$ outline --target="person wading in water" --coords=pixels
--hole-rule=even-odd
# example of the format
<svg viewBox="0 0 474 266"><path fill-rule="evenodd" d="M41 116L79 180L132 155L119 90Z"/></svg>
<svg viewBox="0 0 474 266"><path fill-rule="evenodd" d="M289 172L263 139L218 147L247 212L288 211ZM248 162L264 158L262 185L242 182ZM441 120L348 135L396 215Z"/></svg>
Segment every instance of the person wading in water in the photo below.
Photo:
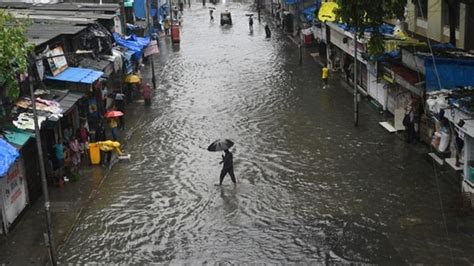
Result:
<svg viewBox="0 0 474 266"><path fill-rule="evenodd" d="M222 185L223 179L228 172L234 185L236 184L236 181L233 169L233 156L231 152L227 149L224 151L226 156L222 155L222 159L224 159L218 164L223 164L223 167L220 176L220 180L219 185Z"/></svg>

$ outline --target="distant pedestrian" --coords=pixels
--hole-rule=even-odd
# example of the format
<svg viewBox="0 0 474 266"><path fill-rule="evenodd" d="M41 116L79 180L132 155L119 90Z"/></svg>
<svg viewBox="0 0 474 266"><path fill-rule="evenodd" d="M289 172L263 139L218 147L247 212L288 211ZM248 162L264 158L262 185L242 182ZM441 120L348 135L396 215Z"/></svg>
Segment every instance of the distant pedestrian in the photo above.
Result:
<svg viewBox="0 0 474 266"><path fill-rule="evenodd" d="M103 124L102 121L100 121L95 131L95 134L94 139L96 142L99 141L104 141L106 140L105 129Z"/></svg>
<svg viewBox="0 0 474 266"><path fill-rule="evenodd" d="M148 83L144 86L143 91L143 95L144 101L146 106L150 106L151 104L151 87L149 83Z"/></svg>
<svg viewBox="0 0 474 266"><path fill-rule="evenodd" d="M88 130L85 125L85 123L81 123L81 125L79 129L77 129L76 133L76 137L80 145L81 150L83 151L87 151L90 138L90 134ZM84 152L84 158L87 159L88 159L88 153L86 152Z"/></svg>
<svg viewBox="0 0 474 266"><path fill-rule="evenodd" d="M253 23L254 25L253 17L251 14L249 17L249 22L248 20L249 26L249 30L252 34L253 30Z"/></svg>
<svg viewBox="0 0 474 266"><path fill-rule="evenodd" d="M71 164L70 166L72 170L72 172L76 173L77 171L77 166L80 164L81 160L81 154L86 152L87 151L83 150L76 137L74 136L73 135L69 143L69 159L71 160Z"/></svg>
<svg viewBox="0 0 474 266"><path fill-rule="evenodd" d="M214 10L212 9L210 9L209 12L210 18L210 22L214 22L214 19L213 14Z"/></svg>
<svg viewBox="0 0 474 266"><path fill-rule="evenodd" d="M120 124L119 122L119 127L120 129L124 129L125 124L125 108L126 100L125 102L126 96L120 91L118 91L115 96L115 105L116 109L124 114L124 115L120 116L119 118Z"/></svg>
<svg viewBox="0 0 474 266"><path fill-rule="evenodd" d="M165 35L170 35L171 22L169 18L166 18L164 22L164 25Z"/></svg>
<svg viewBox="0 0 474 266"><path fill-rule="evenodd" d="M271 38L271 32L268 24L266 24L265 27L266 38Z"/></svg>
<svg viewBox="0 0 474 266"><path fill-rule="evenodd" d="M322 69L322 73L321 76L323 83L323 89L325 89L328 85L329 69L328 71L327 65L324 65Z"/></svg>
<svg viewBox="0 0 474 266"><path fill-rule="evenodd" d="M173 17L175 20L178 16L178 12L179 10L177 6L174 6L173 9Z"/></svg>
<svg viewBox="0 0 474 266"><path fill-rule="evenodd" d="M234 185L236 184L236 180L233 169L233 156L231 152L227 149L224 151L226 156L222 155L222 161L218 164L223 164L223 167L221 172L220 177L219 185L222 185L223 179L228 172Z"/></svg>
<svg viewBox="0 0 474 266"><path fill-rule="evenodd" d="M65 152L65 148L62 142L62 140L59 141L53 146L55 158L55 168L57 180L56 179L58 186L62 187L64 183L64 172Z"/></svg>
<svg viewBox="0 0 474 266"><path fill-rule="evenodd" d="M109 127L111 131L112 138L115 142L118 138L118 122L116 118L110 118L109 121Z"/></svg>

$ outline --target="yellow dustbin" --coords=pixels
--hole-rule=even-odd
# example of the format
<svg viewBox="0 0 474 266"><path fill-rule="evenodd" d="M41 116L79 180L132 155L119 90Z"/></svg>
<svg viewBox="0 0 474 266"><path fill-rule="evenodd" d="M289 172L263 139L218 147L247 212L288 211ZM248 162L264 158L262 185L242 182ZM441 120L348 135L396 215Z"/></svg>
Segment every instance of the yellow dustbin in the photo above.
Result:
<svg viewBox="0 0 474 266"><path fill-rule="evenodd" d="M89 149L91 164L98 165L96 164L100 164L100 152L99 145L96 143L89 143Z"/></svg>

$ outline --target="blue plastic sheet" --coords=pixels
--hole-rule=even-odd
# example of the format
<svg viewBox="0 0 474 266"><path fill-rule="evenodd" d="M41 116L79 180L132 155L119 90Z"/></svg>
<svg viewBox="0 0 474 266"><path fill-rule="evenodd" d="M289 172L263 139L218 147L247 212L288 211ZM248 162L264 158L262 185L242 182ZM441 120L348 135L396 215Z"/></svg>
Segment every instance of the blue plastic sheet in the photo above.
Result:
<svg viewBox="0 0 474 266"><path fill-rule="evenodd" d="M86 68L70 67L69 67L56 76L52 76L46 75L46 79L53 80L70 82L77 83L92 84L104 74L102 71L98 71Z"/></svg>
<svg viewBox="0 0 474 266"><path fill-rule="evenodd" d="M436 69L430 56L425 59L425 71L426 91L436 91L442 89L453 89L457 87L474 86L474 60L446 58L442 58L436 57ZM441 83L441 87L438 81L437 73L439 76L439 82Z"/></svg>
<svg viewBox="0 0 474 266"><path fill-rule="evenodd" d="M4 140L0 138L0 177L2 177L6 175L7 174L10 167L15 161L19 156L19 153L16 148L15 148L10 144Z"/></svg>
<svg viewBox="0 0 474 266"><path fill-rule="evenodd" d="M138 37L134 34L133 34L128 37L124 38L119 34L115 32L113 34L115 40L117 44L130 50L134 52L134 56L136 60L140 59L143 53L143 49L150 43L150 38L148 37Z"/></svg>
<svg viewBox="0 0 474 266"><path fill-rule="evenodd" d="M386 35L393 35L395 27L385 23L378 27L379 32ZM354 32L354 30L350 28L349 27L347 24L343 23L337 23L338 26L342 29L346 31ZM364 29L364 32L373 32L374 30L372 27L368 27Z"/></svg>
<svg viewBox="0 0 474 266"><path fill-rule="evenodd" d="M318 8L319 10L319 6L316 4L315 4L308 7L303 10L303 13L307 21L313 21L315 17L315 13Z"/></svg>
<svg viewBox="0 0 474 266"><path fill-rule="evenodd" d="M298 1L299 0L287 0L284 2L288 5L296 4Z"/></svg>
<svg viewBox="0 0 474 266"><path fill-rule="evenodd" d="M135 16L136 17L142 19L144 19L146 16L146 5L145 7L146 1L144 0L135 0L133 4L133 8Z"/></svg>

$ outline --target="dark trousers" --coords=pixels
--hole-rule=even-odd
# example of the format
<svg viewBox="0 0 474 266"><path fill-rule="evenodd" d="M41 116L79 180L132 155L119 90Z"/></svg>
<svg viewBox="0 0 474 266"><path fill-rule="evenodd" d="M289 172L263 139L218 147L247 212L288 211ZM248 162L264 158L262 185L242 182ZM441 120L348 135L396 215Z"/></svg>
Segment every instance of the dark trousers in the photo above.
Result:
<svg viewBox="0 0 474 266"><path fill-rule="evenodd" d="M230 176L233 183L234 183L235 185L236 181L234 173L233 168L229 168L231 169L222 169L220 176L220 180L219 184L221 185L226 174L229 173Z"/></svg>
<svg viewBox="0 0 474 266"><path fill-rule="evenodd" d="M416 140L416 136L415 125L414 123L410 123L407 125L406 132L406 141L407 143L411 143L415 141Z"/></svg>

